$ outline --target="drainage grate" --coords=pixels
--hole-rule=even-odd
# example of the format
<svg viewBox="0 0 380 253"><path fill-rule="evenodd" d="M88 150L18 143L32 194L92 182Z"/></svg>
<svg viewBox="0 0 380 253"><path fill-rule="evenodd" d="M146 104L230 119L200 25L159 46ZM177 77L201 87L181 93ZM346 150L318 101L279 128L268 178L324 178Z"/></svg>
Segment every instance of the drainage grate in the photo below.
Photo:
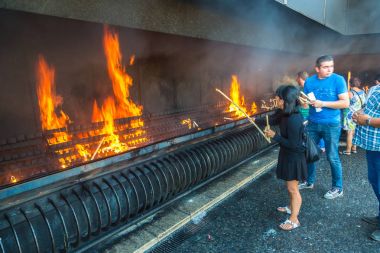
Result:
<svg viewBox="0 0 380 253"><path fill-rule="evenodd" d="M218 217L218 212L215 210L219 207L227 200L233 198L242 198L248 194L250 190L252 183L257 180L263 179L267 177L273 177L273 172L268 172L263 174L256 178L252 181L227 198L221 201L211 210L207 213L205 212L200 214L193 218L191 222L187 224L181 229L165 240L146 252L149 253L164 253L177 252L176 249L182 245L186 240L193 237L199 232L208 228L214 220ZM206 234L207 238L202 237L201 240L205 240L211 242L214 240L211 234Z"/></svg>
<svg viewBox="0 0 380 253"><path fill-rule="evenodd" d="M208 226L209 224L216 216L212 217L213 216L205 216L199 217L199 214L197 219L197 217L195 217L191 223L187 224L184 228L179 231L175 233L167 239L149 251L146 252L153 253L166 253L175 252L175 248L176 249L184 242L195 235L200 231Z"/></svg>

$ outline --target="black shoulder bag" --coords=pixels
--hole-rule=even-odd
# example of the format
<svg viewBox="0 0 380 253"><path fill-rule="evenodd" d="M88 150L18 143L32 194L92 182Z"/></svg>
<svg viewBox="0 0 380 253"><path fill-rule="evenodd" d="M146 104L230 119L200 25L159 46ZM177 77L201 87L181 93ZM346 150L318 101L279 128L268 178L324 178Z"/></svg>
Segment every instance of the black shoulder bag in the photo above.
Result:
<svg viewBox="0 0 380 253"><path fill-rule="evenodd" d="M315 143L312 138L311 139L304 128L303 136L304 146L305 147L306 161L308 163L312 163L317 161L320 159L319 154L319 149L317 145Z"/></svg>

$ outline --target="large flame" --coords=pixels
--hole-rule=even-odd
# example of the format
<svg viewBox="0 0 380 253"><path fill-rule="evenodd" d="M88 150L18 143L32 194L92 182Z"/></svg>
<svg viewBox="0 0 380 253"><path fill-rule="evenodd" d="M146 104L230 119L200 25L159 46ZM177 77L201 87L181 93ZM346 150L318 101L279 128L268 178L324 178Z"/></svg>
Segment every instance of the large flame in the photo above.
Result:
<svg viewBox="0 0 380 253"><path fill-rule="evenodd" d="M230 103L229 107L227 111L232 112L234 112L235 116L239 118L244 117L245 117L245 114L246 114L251 115L256 113L257 111L257 106L255 102L252 102L250 110L246 108L245 100L244 96L240 96L240 84L237 76L236 75L232 75L231 80L230 92L230 96L231 100L235 103ZM238 109L236 105L240 106L239 107ZM242 111L246 113L244 114Z"/></svg>
<svg viewBox="0 0 380 253"><path fill-rule="evenodd" d="M116 153L119 153L128 149L128 146L119 140L119 136L115 134L115 129L114 120L116 113L116 108L114 100L112 97L108 97L104 102L102 109L102 113L104 118L105 127L104 125L103 132L107 137L106 136L105 142L109 144L109 145L101 151L105 152L112 151Z"/></svg>
<svg viewBox="0 0 380 253"><path fill-rule="evenodd" d="M58 96L55 91L55 85L54 80L55 76L55 72L54 68L49 66L43 56L39 56L37 64L37 92L38 100L40 111L40 118L43 130L48 130L61 128L66 126L69 121L69 117L61 110L59 110L59 115L56 114L57 108L61 105L63 101L62 97Z"/></svg>
<svg viewBox="0 0 380 253"><path fill-rule="evenodd" d="M100 149L100 153L106 153L110 152L119 153L127 150L137 144L147 141L146 137L141 137L145 134L145 130L138 130L122 136L125 140L133 138L133 141L122 142L117 132L121 130L125 130L128 127L133 128L140 128L144 126L144 122L142 119L132 120L129 125L121 126L117 129L115 125L115 119L125 118L133 116L141 116L143 107L135 104L130 98L129 88L133 85L133 79L125 70L125 68L122 63L122 55L120 49L118 35L105 26L103 43L107 64L108 73L112 83L114 97L109 97L105 100L100 108L95 100L93 106L92 122L99 122L104 121L104 127L101 132L106 136L105 138L103 147ZM132 56L129 61L129 65L133 65L136 56Z"/></svg>
<svg viewBox="0 0 380 253"><path fill-rule="evenodd" d="M123 118L133 116L140 116L142 113L142 106L138 106L130 99L129 88L133 85L133 81L132 77L125 72L125 68L122 64L122 55L120 51L119 40L118 35L110 30L106 25L105 27L104 32L104 39L103 41L105 53L107 60L107 67L109 76L112 82L114 94L116 99L116 109L117 107L116 116L118 118ZM132 65L134 61L134 56L132 56L129 63Z"/></svg>
<svg viewBox="0 0 380 253"><path fill-rule="evenodd" d="M53 136L47 139L48 144L51 145L68 142L72 140L73 136L67 133L67 125L69 122L69 117L61 109L58 116L56 112L63 102L63 98L57 95L55 89L55 71L53 67L48 65L44 57L40 55L37 62L37 93L40 112L40 117L42 129L44 130L61 129L53 133ZM75 147L80 157L87 161L90 155L89 151L82 144L77 144ZM76 155L72 155L65 158L60 158L59 162L62 168L65 168L71 165L72 161L76 159ZM70 153L70 147L69 149L56 151L56 155L61 155L64 153Z"/></svg>
<svg viewBox="0 0 380 253"><path fill-rule="evenodd" d="M122 64L122 57L119 45L118 35L110 31L105 26L104 42L104 48L107 61L107 67L109 76L112 82L113 92L113 96L107 97L101 106L94 100L93 109L92 122L104 122L104 127L101 129L94 129L87 132L83 131L68 132L69 117L60 109L63 101L62 97L57 95L55 89L54 77L55 71L53 67L48 65L43 56L39 56L37 64L37 93L40 112L41 125L43 130L55 130L46 132L48 144L56 155L61 168L66 168L76 163L95 159L99 153L107 155L123 152L129 149L148 141L145 136L147 132L143 129L144 121L136 116L142 116L142 107L135 104L130 98L129 89L133 83L132 78L126 73L125 68ZM133 116L137 118L130 119L128 124L123 121L122 124L115 122L115 119L125 118ZM132 56L127 64L132 65L136 57ZM89 137L96 137L101 135L101 141L97 138L86 141ZM55 144L68 143L70 145L60 146Z"/></svg>
<svg viewBox="0 0 380 253"><path fill-rule="evenodd" d="M230 96L233 102L239 106L246 114L247 112L247 110L245 106L244 96L240 97L240 84L236 75L232 75L231 79ZM236 107L232 102L229 106L229 112L235 112L235 116L238 117L243 117L245 116L243 112Z"/></svg>

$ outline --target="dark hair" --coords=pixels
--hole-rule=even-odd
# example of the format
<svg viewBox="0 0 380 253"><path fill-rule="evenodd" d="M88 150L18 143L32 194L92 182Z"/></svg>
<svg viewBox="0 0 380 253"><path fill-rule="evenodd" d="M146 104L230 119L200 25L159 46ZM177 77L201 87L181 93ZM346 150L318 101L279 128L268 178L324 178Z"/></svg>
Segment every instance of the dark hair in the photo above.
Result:
<svg viewBox="0 0 380 253"><path fill-rule="evenodd" d="M298 99L300 92L298 88L292 85L288 85L284 87L282 91L282 98L284 101L284 107L283 111L284 113L289 115L293 113L299 112L299 109L300 103Z"/></svg>
<svg viewBox="0 0 380 253"><path fill-rule="evenodd" d="M353 88L354 87L360 88L361 86L361 79L358 77L354 77L350 79L350 84ZM358 83L353 82L356 80L358 80Z"/></svg>
<svg viewBox="0 0 380 253"><path fill-rule="evenodd" d="M309 77L308 73L305 71L301 71L297 73L297 77L302 79L305 80Z"/></svg>
<svg viewBox="0 0 380 253"><path fill-rule="evenodd" d="M316 67L320 67L323 62L334 61L333 57L329 55L322 55L324 56L320 56L316 61Z"/></svg>
<svg viewBox="0 0 380 253"><path fill-rule="evenodd" d="M278 87L275 92L275 95L282 99L283 99L283 91L285 87L286 89L286 85L282 85Z"/></svg>

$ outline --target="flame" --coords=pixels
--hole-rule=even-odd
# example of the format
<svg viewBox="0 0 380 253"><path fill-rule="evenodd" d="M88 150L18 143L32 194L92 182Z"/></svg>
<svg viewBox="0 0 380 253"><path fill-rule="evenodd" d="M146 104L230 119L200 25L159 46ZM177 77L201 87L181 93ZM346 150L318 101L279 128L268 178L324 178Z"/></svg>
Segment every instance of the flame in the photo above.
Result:
<svg viewBox="0 0 380 253"><path fill-rule="evenodd" d="M254 101L251 105L251 114L253 114L257 113L257 105Z"/></svg>
<svg viewBox="0 0 380 253"><path fill-rule="evenodd" d="M133 65L135 60L135 55L132 55L130 58L130 60L129 65Z"/></svg>
<svg viewBox="0 0 380 253"><path fill-rule="evenodd" d="M17 183L18 181L16 177L12 175L10 178L11 183Z"/></svg>
<svg viewBox="0 0 380 253"><path fill-rule="evenodd" d="M69 122L69 118L61 109L58 116L56 113L57 107L61 106L63 101L62 97L56 95L55 89L55 85L54 81L55 71L53 67L49 67L44 57L40 55L38 59L37 66L37 92L38 100L40 111L40 118L43 130L48 130L61 128L67 126L65 125Z"/></svg>
<svg viewBox="0 0 380 253"><path fill-rule="evenodd" d="M232 75L231 85L230 90L230 96L233 102L239 106L243 111L247 113L247 110L245 106L244 96L243 95L240 99L240 84L236 75ZM235 116L238 117L244 117L245 115L232 103L230 103L228 111L231 112L235 112Z"/></svg>
<svg viewBox="0 0 380 253"><path fill-rule="evenodd" d="M58 116L56 113L57 107L61 106L63 101L62 97L58 96L55 91L55 71L54 67L50 67L47 63L44 57L40 55L37 62L37 90L38 102L40 111L40 115L41 125L43 130L48 130L66 128L69 122L69 118L61 109ZM52 137L47 138L47 144L52 145L67 142L73 138L64 130L59 130L61 131L54 132ZM64 159L59 159L59 164L60 162L62 168L68 167Z"/></svg>
<svg viewBox="0 0 380 253"><path fill-rule="evenodd" d="M95 99L93 105L92 122L104 122L104 127L101 129L94 129L82 132L69 133L67 127L70 120L68 116L60 108L63 101L62 97L58 96L55 91L55 85L54 81L55 69L51 66L49 66L43 56L39 56L37 64L37 93L40 111L41 126L43 130L56 130L47 132L47 143L52 149L57 156L57 160L61 168L67 168L79 162L92 160L100 153L107 155L123 152L131 148L148 141L145 136L147 132L143 129L144 121L140 118L133 118L129 122L116 125L115 119L137 116L141 116L143 107L135 104L130 98L129 89L133 84L133 80L131 76L126 73L125 68L122 64L122 57L119 45L118 35L110 31L106 26L103 43L107 62L108 73L112 83L113 91L113 96L107 97L101 106ZM136 57L132 55L129 60L129 65L133 65ZM90 137L101 137L102 142L94 141L100 139ZM61 143L68 143L68 145L55 145ZM85 144L75 144L82 143L87 139Z"/></svg>
<svg viewBox="0 0 380 253"><path fill-rule="evenodd" d="M63 101L62 97L58 96L55 91L55 69L47 64L46 60L43 56L39 56L37 64L37 93L40 112L40 117L42 128L43 130L62 129L53 133L52 137L47 138L47 144L52 145L69 142L74 137L66 132L67 125L70 121L68 115L61 110L59 111L59 115L56 115L57 107L61 106ZM81 157L86 162L90 156L89 150L83 145L78 144L73 148L62 149L54 151L57 155L63 155L70 154L75 149L78 155L70 155L64 158L59 158L58 161L60 164L61 168L66 168L73 164L71 163Z"/></svg>
<svg viewBox="0 0 380 253"><path fill-rule="evenodd" d="M102 132L108 136L105 138L105 142L109 144L108 146L102 149L102 152L107 152L112 151L116 153L119 153L124 151L128 149L128 146L124 143L120 142L119 137L119 136L114 133L115 131L114 119L116 114L116 108L114 99L112 97L108 97L104 102L102 109L102 113L104 118L104 122L105 124Z"/></svg>
<svg viewBox="0 0 380 253"><path fill-rule="evenodd" d="M108 74L112 82L114 94L117 102L117 111L116 118L123 118L133 116L140 116L142 113L142 106L138 106L130 99L129 88L133 85L133 81L132 77L125 72L125 68L122 64L122 55L120 51L119 39L117 34L109 30L107 26L105 26L104 32L104 41L103 41L105 53L107 61ZM134 57L132 57L130 63L134 61Z"/></svg>
<svg viewBox="0 0 380 253"><path fill-rule="evenodd" d="M133 84L133 80L131 76L126 73L125 68L122 64L122 55L120 49L118 35L105 26L103 43L107 64L108 73L112 83L114 97L107 97L100 109L100 108L95 100L93 106L92 122L97 122L104 121L104 128L100 131L105 136L103 148L100 151L100 153L106 153L110 152L119 153L127 150L133 146L147 141L147 139L143 137L125 143L120 140L120 137L126 139L139 137L147 132L143 130L137 130L129 134L121 136L116 133L127 129L128 125L120 126L115 126L114 119L124 118L134 116L141 116L143 107L135 104L130 98L129 89ZM144 121L141 119L131 120L129 127L132 128L140 128L144 126ZM130 58L129 65L134 65L135 56L133 54Z"/></svg>
<svg viewBox="0 0 380 253"><path fill-rule="evenodd" d="M182 120L181 123L183 125L187 125L188 129L191 129L192 127L192 120L189 118Z"/></svg>
<svg viewBox="0 0 380 253"><path fill-rule="evenodd" d="M102 114L101 110L98 105L96 100L95 99L93 105L92 122L99 122L104 121L104 118Z"/></svg>
<svg viewBox="0 0 380 253"><path fill-rule="evenodd" d="M91 156L90 152L84 145L76 144L75 147L80 156L84 158L84 161L87 161Z"/></svg>

